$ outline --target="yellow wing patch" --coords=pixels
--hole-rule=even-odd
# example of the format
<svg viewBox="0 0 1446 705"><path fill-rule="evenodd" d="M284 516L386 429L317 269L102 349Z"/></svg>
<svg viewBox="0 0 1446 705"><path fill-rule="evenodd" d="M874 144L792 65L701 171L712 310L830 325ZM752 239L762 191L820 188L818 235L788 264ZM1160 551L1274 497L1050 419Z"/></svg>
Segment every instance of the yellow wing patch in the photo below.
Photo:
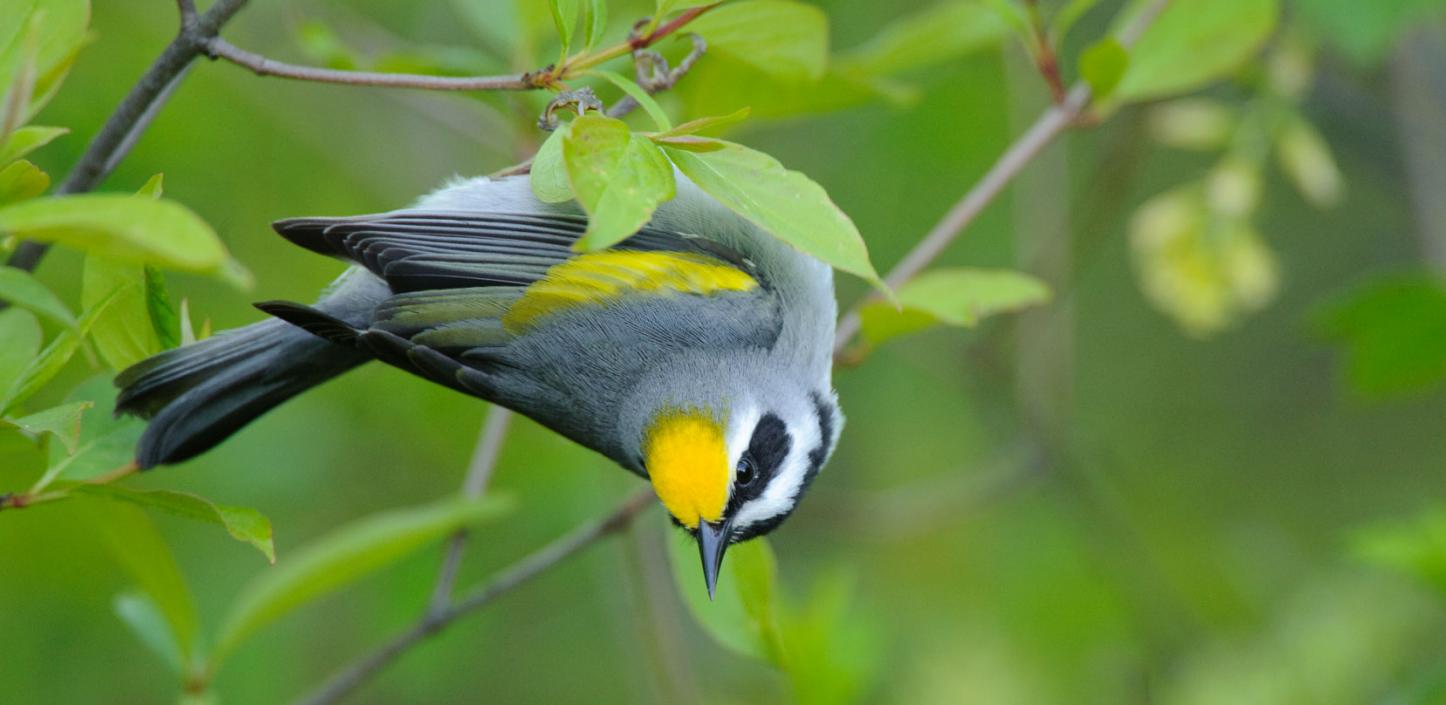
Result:
<svg viewBox="0 0 1446 705"><path fill-rule="evenodd" d="M512 305L502 319L505 330L514 333L521 332L551 314L585 305L602 305L631 293L665 293L669 292L708 295L724 291L748 291L758 287L758 282L748 274L717 259L696 253L610 250L578 256L550 268L545 277L529 286L519 300Z"/></svg>

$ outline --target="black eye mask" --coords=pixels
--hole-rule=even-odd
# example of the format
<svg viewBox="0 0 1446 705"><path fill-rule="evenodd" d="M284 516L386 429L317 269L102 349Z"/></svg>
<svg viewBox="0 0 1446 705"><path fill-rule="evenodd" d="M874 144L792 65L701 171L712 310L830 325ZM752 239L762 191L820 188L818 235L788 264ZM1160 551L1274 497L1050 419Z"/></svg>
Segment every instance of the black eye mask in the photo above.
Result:
<svg viewBox="0 0 1446 705"><path fill-rule="evenodd" d="M762 417L755 428L748 447L739 460L740 480L745 468L750 470L753 476L750 482L737 482L726 512L731 514L744 503L760 496L777 473L791 449L792 441L784 421L775 414L769 413Z"/></svg>

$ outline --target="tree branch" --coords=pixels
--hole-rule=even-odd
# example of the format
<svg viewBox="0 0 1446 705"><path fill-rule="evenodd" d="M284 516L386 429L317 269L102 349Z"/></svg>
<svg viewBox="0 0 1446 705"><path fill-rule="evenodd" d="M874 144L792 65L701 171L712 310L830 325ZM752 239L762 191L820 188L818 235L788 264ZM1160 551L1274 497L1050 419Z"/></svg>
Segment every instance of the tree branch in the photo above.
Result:
<svg viewBox="0 0 1446 705"><path fill-rule="evenodd" d="M193 60L201 54L201 42L212 36L245 5L248 0L218 0L204 13L197 16L192 0L177 0L181 16L181 29L113 112L56 192L61 195L91 191L114 169L149 123ZM11 266L32 272L48 249L48 244L27 241L22 243L7 262Z"/></svg>
<svg viewBox="0 0 1446 705"><path fill-rule="evenodd" d="M1092 95L1089 86L1081 81L1069 90L1063 101L1047 109L1032 126L1011 145L989 170L945 215L926 235L885 277L885 283L891 288L897 288L910 280L938 258L1005 188L1040 152L1079 120L1092 104ZM844 315L837 327L834 349L835 357L839 359L859 332L861 325L860 311L863 300ZM1132 46L1171 0L1157 0L1133 23L1121 32L1118 39L1126 47Z"/></svg>
<svg viewBox="0 0 1446 705"><path fill-rule="evenodd" d="M441 631L458 619L483 607L510 591L524 584L572 555L625 528L645 509L653 504L654 495L650 488L635 494L608 516L581 526L517 562L484 584L465 594L443 610L429 616L385 643L366 656L341 670L317 690L298 701L299 705L329 705L348 695L416 644Z"/></svg>
<svg viewBox="0 0 1446 705"><path fill-rule="evenodd" d="M461 490L464 496L475 498L482 495L496 466L513 412L503 407L493 406L488 414ZM450 602L462 554L469 535L465 529L454 534L449 543L424 621L444 611Z"/></svg>
<svg viewBox="0 0 1446 705"><path fill-rule="evenodd" d="M240 48L219 37L212 37L204 43L205 54L212 59L221 59L248 69L258 75L284 78L312 82L347 85L404 88L445 91L532 90L550 85L554 79L547 70L513 75L460 77L331 69L298 65L274 60Z"/></svg>

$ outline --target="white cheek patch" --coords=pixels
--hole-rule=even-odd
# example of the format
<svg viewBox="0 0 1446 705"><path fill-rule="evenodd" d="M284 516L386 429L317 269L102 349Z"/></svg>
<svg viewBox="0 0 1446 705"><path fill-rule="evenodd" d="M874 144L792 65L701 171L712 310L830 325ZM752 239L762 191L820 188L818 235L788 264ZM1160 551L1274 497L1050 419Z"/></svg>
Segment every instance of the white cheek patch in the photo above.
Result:
<svg viewBox="0 0 1446 705"><path fill-rule="evenodd" d="M729 427L725 439L728 456L730 479L728 493L731 498L736 479L737 468L742 455L749 447L753 431L762 416L762 411L753 401L749 400L739 404L735 404L730 412Z"/></svg>
<svg viewBox="0 0 1446 705"><path fill-rule="evenodd" d="M802 424L789 424L791 443L789 452L781 466L761 495L740 507L734 518L734 527L741 528L768 520L790 511L794 506L810 464L808 453L821 443L816 419Z"/></svg>

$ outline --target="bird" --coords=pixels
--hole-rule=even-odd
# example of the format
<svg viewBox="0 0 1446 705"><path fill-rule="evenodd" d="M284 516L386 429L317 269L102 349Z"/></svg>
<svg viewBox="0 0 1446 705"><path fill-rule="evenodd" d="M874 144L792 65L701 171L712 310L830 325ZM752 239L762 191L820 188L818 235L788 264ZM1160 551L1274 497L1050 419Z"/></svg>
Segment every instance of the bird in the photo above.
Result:
<svg viewBox="0 0 1446 705"><path fill-rule="evenodd" d="M312 305L276 300L254 304L271 318L154 355L119 373L116 412L148 419L134 458L141 469L178 463L204 453L285 400L373 359L519 413L646 479L671 519L696 539L709 598L713 597L727 546L770 533L789 517L835 450L844 421L832 380L832 349L837 311L831 267L784 242L708 195L678 171L676 197L660 205L642 229L605 250L578 251L589 218L575 202L545 203L534 196L526 175L456 179L402 209L372 215L292 218L272 223L273 230L295 245L351 264Z"/></svg>

